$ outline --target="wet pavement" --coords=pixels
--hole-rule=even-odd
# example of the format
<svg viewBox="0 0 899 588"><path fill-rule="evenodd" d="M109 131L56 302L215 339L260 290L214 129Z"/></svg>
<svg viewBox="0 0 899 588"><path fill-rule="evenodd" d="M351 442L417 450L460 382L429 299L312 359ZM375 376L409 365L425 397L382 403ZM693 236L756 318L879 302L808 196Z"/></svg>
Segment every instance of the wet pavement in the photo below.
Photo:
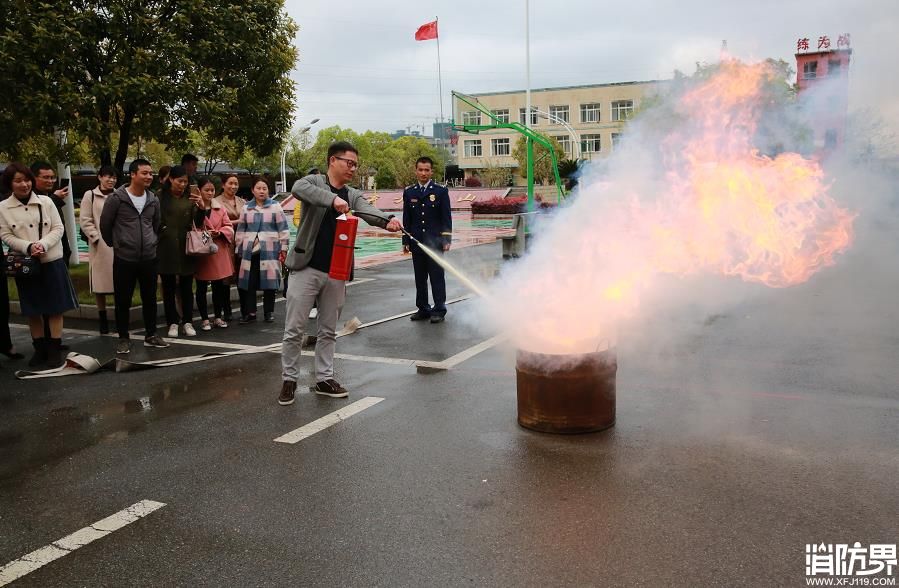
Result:
<svg viewBox="0 0 899 588"><path fill-rule="evenodd" d="M896 248L876 253L863 241L839 263L800 287L782 290L742 287L735 293L723 280L671 284L641 320L620 334L617 425L606 432L561 437L531 432L516 424L514 350L498 344L434 375L417 373L414 360L443 361L494 336L476 317L472 297L453 303L445 324L412 323L403 315L338 339L337 377L352 393L343 401L301 393L292 407L277 406L281 361L276 353L244 355L149 371L16 381L4 359L0 382L0 566L145 499L166 503L160 509L21 578L20 586L116 585L239 586L543 586L548 585L803 586L806 543L896 543L899 518L899 353ZM358 270L342 318L371 323L415 310L410 260ZM209 352L275 343L280 339L284 302L278 302L276 324L234 325L160 351L134 346L133 361ZM384 400L293 445L272 440L365 397ZM485 281L501 266L499 243L452 251L451 261ZM111 357L114 339L91 335L92 323L69 321L67 339L76 351ZM685 290L694 292L694 304L669 303ZM450 276L449 299L468 294ZM27 330L12 330L19 348L25 349Z"/></svg>

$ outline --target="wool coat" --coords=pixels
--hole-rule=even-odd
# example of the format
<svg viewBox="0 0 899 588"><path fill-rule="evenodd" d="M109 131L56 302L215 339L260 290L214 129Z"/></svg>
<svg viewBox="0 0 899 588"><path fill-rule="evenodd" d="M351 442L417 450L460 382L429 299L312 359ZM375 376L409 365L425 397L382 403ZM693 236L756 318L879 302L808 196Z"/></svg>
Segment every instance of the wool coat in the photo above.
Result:
<svg viewBox="0 0 899 588"><path fill-rule="evenodd" d="M197 280L206 281L214 281L230 277L234 274L233 255L234 227L225 208L218 202L213 199L209 215L204 220L204 229L220 231L220 235L215 238L214 242L218 247L218 251L210 256L197 257L196 264L197 268L195 276Z"/></svg>
<svg viewBox="0 0 899 588"><path fill-rule="evenodd" d="M247 290L250 282L250 273L254 244L258 238L260 261L260 269L259 290L278 290L281 286L281 264L278 258L280 253L288 251L290 235L286 217L280 205L270 198L260 207L254 199L244 206L237 224L236 233L237 255L241 258L238 279L238 287Z"/></svg>
<svg viewBox="0 0 899 588"><path fill-rule="evenodd" d="M55 205L49 197L32 193L27 203L20 202L16 197L12 196L0 202L0 239L16 252L27 254L29 245L39 241L47 252L38 259L43 264L63 258L63 247L61 241L64 231L64 225ZM40 221L41 215L43 219L42 226Z"/></svg>
<svg viewBox="0 0 899 588"><path fill-rule="evenodd" d="M103 241L99 226L102 211L107 201L108 195L104 195L98 188L85 192L81 201L79 223L89 245L89 279L91 292L98 294L114 294L113 275L113 266L114 254L113 249Z"/></svg>
<svg viewBox="0 0 899 588"><path fill-rule="evenodd" d="M158 274L163 275L191 275L195 274L196 257L188 256L186 252L187 233L191 230L194 223L202 223L202 218L197 218L197 212L203 213L189 198L187 191L179 198L172 196L165 188L160 195L161 212L161 227L157 248L158 264Z"/></svg>

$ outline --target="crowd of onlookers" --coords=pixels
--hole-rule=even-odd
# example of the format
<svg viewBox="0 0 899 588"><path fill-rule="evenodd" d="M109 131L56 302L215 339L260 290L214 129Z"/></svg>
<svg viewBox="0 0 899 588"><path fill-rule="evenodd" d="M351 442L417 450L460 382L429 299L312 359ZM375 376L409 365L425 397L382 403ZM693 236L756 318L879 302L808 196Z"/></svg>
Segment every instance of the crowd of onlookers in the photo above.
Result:
<svg viewBox="0 0 899 588"><path fill-rule="evenodd" d="M179 165L161 167L155 176L150 162L139 158L130 163L128 182L120 186L115 168L105 165L98 170L98 185L83 195L77 227L89 249L89 287L97 305L99 333L109 333L111 321L107 313L107 297L114 296L115 326L119 336L116 353L130 352L129 318L135 287L139 287L146 347L168 347L168 342L156 333L157 290L160 284L168 337L197 336L197 329L227 328L232 321L231 285L238 285L241 324L257 321L257 291L263 291L263 319L273 322L275 295L282 283L282 267L289 245L288 221L280 205L270 195L270 183L266 177L254 178L250 187L252 198L247 201L238 195L239 183L237 175L197 176L198 158L187 153ZM79 306L68 268L71 252L61 210L69 200L68 187L57 189L54 168L42 161L29 167L12 161L0 177L0 237L6 274L15 280L22 315L27 318L35 353L27 364L35 370L62 366L67 348L62 341L63 313ZM9 302L8 281L4 276L0 290L0 353L14 360L24 357L13 348L8 325ZM194 302L200 319L194 326ZM210 290L212 305L207 304Z"/></svg>

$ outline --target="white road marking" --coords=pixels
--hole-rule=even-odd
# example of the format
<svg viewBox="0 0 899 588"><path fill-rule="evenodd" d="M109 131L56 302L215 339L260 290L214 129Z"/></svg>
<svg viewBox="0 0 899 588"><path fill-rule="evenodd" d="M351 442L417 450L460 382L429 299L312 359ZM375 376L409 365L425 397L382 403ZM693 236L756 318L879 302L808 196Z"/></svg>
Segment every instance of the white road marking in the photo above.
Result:
<svg viewBox="0 0 899 588"><path fill-rule="evenodd" d="M402 358L335 353L335 358L354 361L416 367L421 371L441 371L449 369L497 344L501 337L495 337L440 362ZM204 340L196 337L165 338L170 344L211 348L224 351L225 350L258 352L281 353L281 343L275 343L262 346ZM181 358L154 360L143 362L150 364L158 363L176 365L208 360L216 358L203 358L199 356L191 356ZM408 316L417 311L414 310L361 324L355 331ZM97 336L95 331L65 328L64 332L78 335ZM474 295L468 294L447 301L447 305L470 299ZM347 284L362 283L375 280L375 278L363 278ZM28 325L10 324L12 328L28 329ZM303 351L302 356L313 357L314 351ZM109 333L106 337L117 337L116 333ZM338 338L352 333L337 334ZM132 334L138 333L140 329L131 331Z"/></svg>
<svg viewBox="0 0 899 588"><path fill-rule="evenodd" d="M420 360L398 358L394 358L373 356L364 356L349 354L335 353L335 358L356 361L387 364L394 365L404 365L412 367ZM314 352L304 351L302 355L314 356Z"/></svg>
<svg viewBox="0 0 899 588"><path fill-rule="evenodd" d="M425 361L420 361L415 364L419 372L440 371L451 369L456 366L480 353L497 345L505 339L505 335L498 335L471 347L451 357L439 362Z"/></svg>
<svg viewBox="0 0 899 588"><path fill-rule="evenodd" d="M373 326L394 320L408 316L410 316L418 311L416 309L384 318L375 320L368 323L364 323L357 328L357 330L368 327ZM472 298L474 296L470 294L455 298L447 301L446 304L452 304Z"/></svg>
<svg viewBox="0 0 899 588"><path fill-rule="evenodd" d="M301 427L274 439L275 442L293 444L324 430L364 410L381 402L385 398L377 397L365 397L339 410L324 416Z"/></svg>
<svg viewBox="0 0 899 588"><path fill-rule="evenodd" d="M165 506L164 503L148 500L143 500L108 517L94 523L48 545L31 552L5 565L0 568L0 586L4 586L36 570L45 565L70 553L127 525L132 523Z"/></svg>
<svg viewBox="0 0 899 588"><path fill-rule="evenodd" d="M347 283L346 286L349 287L355 285L372 281L376 280L376 278L372 278L371 277L367 278L359 278Z"/></svg>

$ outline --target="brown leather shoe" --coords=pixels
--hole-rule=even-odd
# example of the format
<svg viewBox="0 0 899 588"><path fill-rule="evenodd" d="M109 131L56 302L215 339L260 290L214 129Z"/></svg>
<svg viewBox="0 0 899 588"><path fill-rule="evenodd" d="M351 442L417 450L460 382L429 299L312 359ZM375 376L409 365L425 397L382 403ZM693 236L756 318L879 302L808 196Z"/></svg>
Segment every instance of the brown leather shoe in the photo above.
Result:
<svg viewBox="0 0 899 588"><path fill-rule="evenodd" d="M283 406L286 406L294 403L295 397L295 393L297 384L293 381L283 381L281 391L278 399L278 403Z"/></svg>

